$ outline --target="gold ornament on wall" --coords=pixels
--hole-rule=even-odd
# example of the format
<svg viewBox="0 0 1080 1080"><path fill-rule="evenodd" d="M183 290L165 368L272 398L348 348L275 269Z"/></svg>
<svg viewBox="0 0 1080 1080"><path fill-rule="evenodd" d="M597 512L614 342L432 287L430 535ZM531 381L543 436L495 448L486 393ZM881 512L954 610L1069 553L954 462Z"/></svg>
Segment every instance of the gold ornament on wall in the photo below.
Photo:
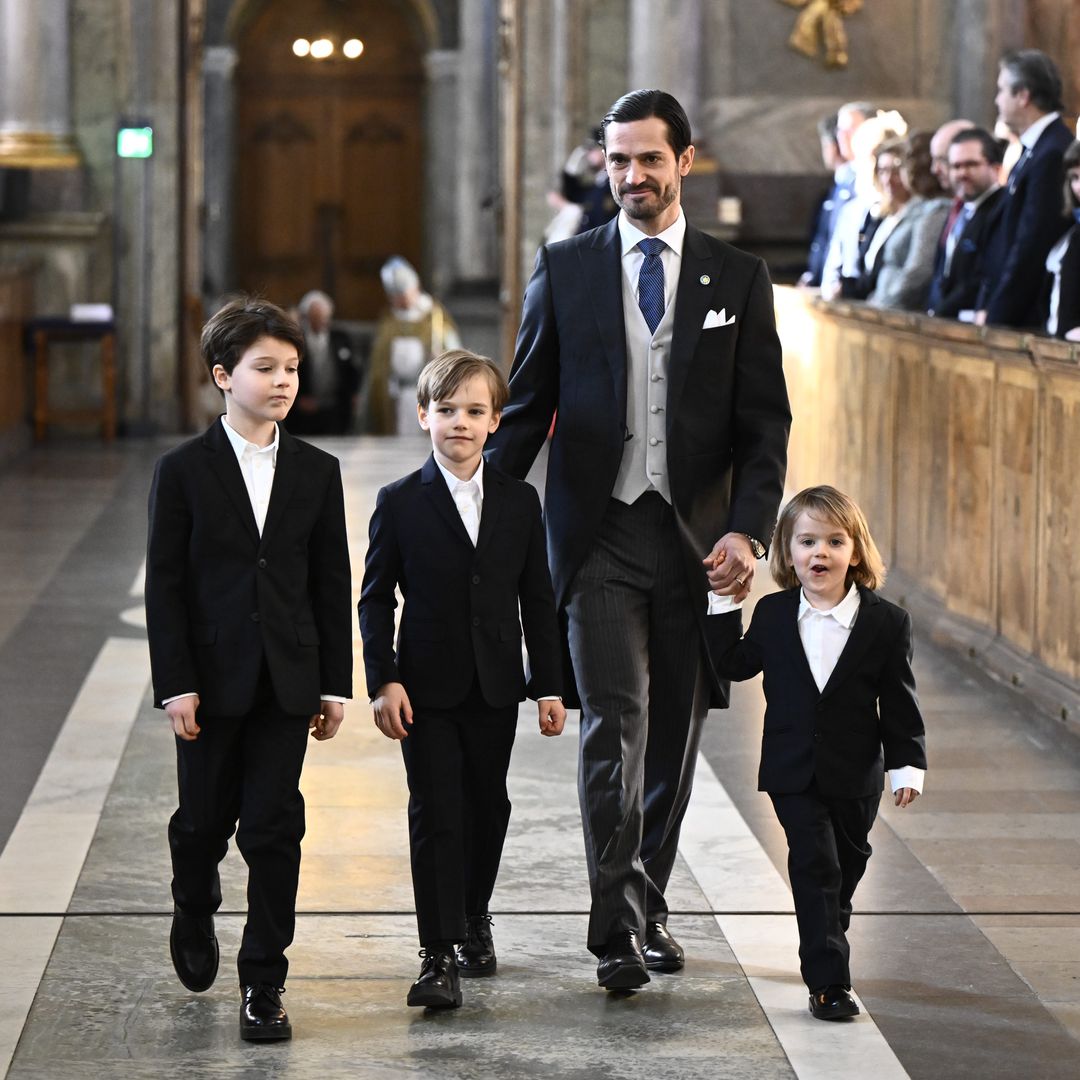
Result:
<svg viewBox="0 0 1080 1080"><path fill-rule="evenodd" d="M802 9L787 43L794 49L812 59L818 59L820 49L824 49L823 62L827 68L842 68L848 65L848 40L844 19L862 9L864 0L781 0L789 6Z"/></svg>

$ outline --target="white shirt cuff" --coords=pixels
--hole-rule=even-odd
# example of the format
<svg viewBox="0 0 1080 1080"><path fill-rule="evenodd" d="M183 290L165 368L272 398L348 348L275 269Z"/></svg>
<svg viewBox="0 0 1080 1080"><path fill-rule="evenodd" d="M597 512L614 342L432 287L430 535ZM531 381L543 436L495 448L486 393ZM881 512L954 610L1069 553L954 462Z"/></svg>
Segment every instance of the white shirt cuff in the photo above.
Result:
<svg viewBox="0 0 1080 1080"><path fill-rule="evenodd" d="M163 699L162 704L164 706L174 701L189 697L194 697L198 696L197 692L190 692L174 696L167 699Z"/></svg>
<svg viewBox="0 0 1080 1080"><path fill-rule="evenodd" d="M550 700L561 701L563 697L555 695L543 695L535 699L538 701L546 701Z"/></svg>
<svg viewBox="0 0 1080 1080"><path fill-rule="evenodd" d="M894 794L902 788L909 787L922 795L925 776L925 770L912 766L907 766L889 770L891 789Z"/></svg>
<svg viewBox="0 0 1080 1080"><path fill-rule="evenodd" d="M708 600L707 615L721 614L736 610L740 610L742 606L742 602L736 602L732 596L728 595L718 595L711 591L707 593Z"/></svg>
<svg viewBox="0 0 1080 1080"><path fill-rule="evenodd" d="M338 696L321 694L319 700L339 703L344 704L352 699Z"/></svg>

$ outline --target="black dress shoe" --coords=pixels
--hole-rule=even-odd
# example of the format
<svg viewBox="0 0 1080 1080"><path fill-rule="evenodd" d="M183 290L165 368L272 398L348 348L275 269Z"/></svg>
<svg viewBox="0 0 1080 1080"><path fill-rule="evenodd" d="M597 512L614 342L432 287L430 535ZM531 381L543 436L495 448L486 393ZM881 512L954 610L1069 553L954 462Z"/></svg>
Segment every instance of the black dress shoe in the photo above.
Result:
<svg viewBox="0 0 1080 1080"><path fill-rule="evenodd" d="M680 970L684 965L684 950L668 931L665 925L659 922L649 922L646 928L646 936L642 951L646 968L651 971L672 972Z"/></svg>
<svg viewBox="0 0 1080 1080"><path fill-rule="evenodd" d="M458 968L453 948L420 949L422 961L420 973L408 992L407 1001L408 1006L434 1008L457 1008L462 1002Z"/></svg>
<svg viewBox="0 0 1080 1080"><path fill-rule="evenodd" d="M809 1008L814 1017L821 1020L839 1020L859 1015L860 1009L847 988L840 985L831 985L811 991L809 1001Z"/></svg>
<svg viewBox="0 0 1080 1080"><path fill-rule="evenodd" d="M613 936L607 943L605 955L601 959L597 968L597 977L600 987L609 990L631 990L646 984L650 981L636 931L625 931Z"/></svg>
<svg viewBox="0 0 1080 1080"><path fill-rule="evenodd" d="M255 984L242 987L242 1003L240 1013L240 1037L249 1041L290 1039L292 1032L288 1015L282 1004L280 995L284 990L267 984Z"/></svg>
<svg viewBox="0 0 1080 1080"><path fill-rule="evenodd" d="M489 914L468 917L466 940L457 950L457 964L460 977L478 977L494 975L498 969L491 928L492 919Z"/></svg>
<svg viewBox="0 0 1080 1080"><path fill-rule="evenodd" d="M187 989L194 992L204 992L212 986L216 978L219 964L219 946L215 935L213 916L188 916L175 907L171 927L169 943L172 962L178 978Z"/></svg>

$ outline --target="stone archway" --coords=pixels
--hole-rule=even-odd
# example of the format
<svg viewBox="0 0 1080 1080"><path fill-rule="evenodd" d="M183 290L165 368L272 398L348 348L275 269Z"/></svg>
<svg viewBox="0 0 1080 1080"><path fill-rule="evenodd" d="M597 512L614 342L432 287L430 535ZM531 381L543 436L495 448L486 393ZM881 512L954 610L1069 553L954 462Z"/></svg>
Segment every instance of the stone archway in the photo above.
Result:
<svg viewBox="0 0 1080 1080"><path fill-rule="evenodd" d="M341 318L372 319L384 302L377 271L388 256L398 252L419 266L423 249L423 58L431 43L430 6L388 3L383 0L326 0L298 5L292 0L250 0L235 7L229 19L237 49L235 80L233 265L237 284L288 306L310 288L321 288L334 295ZM293 41L321 38L334 42L334 53L323 60L293 54ZM365 43L361 57L349 60L342 53L342 44L353 37Z"/></svg>

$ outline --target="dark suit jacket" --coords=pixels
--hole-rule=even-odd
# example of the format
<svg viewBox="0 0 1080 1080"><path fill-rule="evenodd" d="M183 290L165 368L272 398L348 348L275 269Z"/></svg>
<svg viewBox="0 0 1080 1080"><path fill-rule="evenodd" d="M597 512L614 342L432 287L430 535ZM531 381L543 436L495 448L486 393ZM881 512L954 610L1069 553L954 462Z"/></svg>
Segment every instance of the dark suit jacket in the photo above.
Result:
<svg viewBox="0 0 1080 1080"><path fill-rule="evenodd" d="M930 314L947 318L956 318L960 311L975 309L985 277L988 238L1002 199L1006 196L1006 188L1000 188L984 199L964 228L956 245L947 276L945 272L945 247L941 244L937 254L933 279L927 307Z"/></svg>
<svg viewBox="0 0 1080 1080"><path fill-rule="evenodd" d="M979 305L987 310L987 323L1017 327L1045 326L1046 318L1041 303L1047 253L1070 223L1062 214L1063 154L1074 138L1067 127L1058 117L1044 130L1030 153L1018 163L1010 177L1007 196L1000 202L989 244L986 278Z"/></svg>
<svg viewBox="0 0 1080 1080"><path fill-rule="evenodd" d="M700 593L699 624L704 636L707 583L701 561L721 536L730 531L745 532L768 544L782 493L790 415L774 318L772 289L764 262L687 225L675 306L666 413L667 459L672 501L682 540L686 573L692 596ZM550 447L545 494L548 551L557 604L564 607L569 585L593 543L616 480L626 441L627 365L619 226L616 217L607 226L540 249L526 293L511 378L511 399L490 442L489 459L514 476L526 476L558 411ZM731 325L702 330L707 313L723 309L736 320ZM714 704L727 704L727 686L714 677ZM567 667L567 698L574 683Z"/></svg>
<svg viewBox="0 0 1080 1080"><path fill-rule="evenodd" d="M486 465L483 478L484 494L477 546L473 547L448 487L432 456L421 469L381 489L370 524L368 551L359 611L367 684L371 695L386 682L402 682L414 707L453 708L468 695L476 675L486 702L496 708L531 697L562 694L557 624L545 549L539 499L533 487ZM394 646L395 586L400 586L404 602L396 653ZM522 626L531 664L527 686L521 660Z"/></svg>
<svg viewBox="0 0 1080 1080"><path fill-rule="evenodd" d="M911 620L907 612L860 586L860 608L847 643L824 690L819 692L803 649L797 622L800 588L764 596L756 606L749 631L721 659L720 668L727 677L741 681L763 671L766 706L758 789L783 795L805 791L813 779L822 795L847 798L874 796L882 792L884 770L906 766L926 767L924 729L910 664L912 652ZM737 614L711 616L733 625Z"/></svg>
<svg viewBox="0 0 1080 1080"><path fill-rule="evenodd" d="M149 526L145 597L155 703L192 691L200 694L200 712L233 717L247 713L253 704L264 655L278 703L286 712L308 716L318 711L321 694L350 698L352 665L350 571L339 463L334 457L280 431L276 470L261 539L238 462L220 419L202 435L167 452L157 463L149 499Z"/></svg>
<svg viewBox="0 0 1080 1080"><path fill-rule="evenodd" d="M329 351L333 366L333 403L322 407L315 413L305 413L294 407L285 423L288 430L297 435L344 434L348 432L352 418L353 399L360 387L363 366L351 336L340 328L330 327L329 332ZM299 379L297 399L312 393L310 361L305 357L298 370Z"/></svg>

